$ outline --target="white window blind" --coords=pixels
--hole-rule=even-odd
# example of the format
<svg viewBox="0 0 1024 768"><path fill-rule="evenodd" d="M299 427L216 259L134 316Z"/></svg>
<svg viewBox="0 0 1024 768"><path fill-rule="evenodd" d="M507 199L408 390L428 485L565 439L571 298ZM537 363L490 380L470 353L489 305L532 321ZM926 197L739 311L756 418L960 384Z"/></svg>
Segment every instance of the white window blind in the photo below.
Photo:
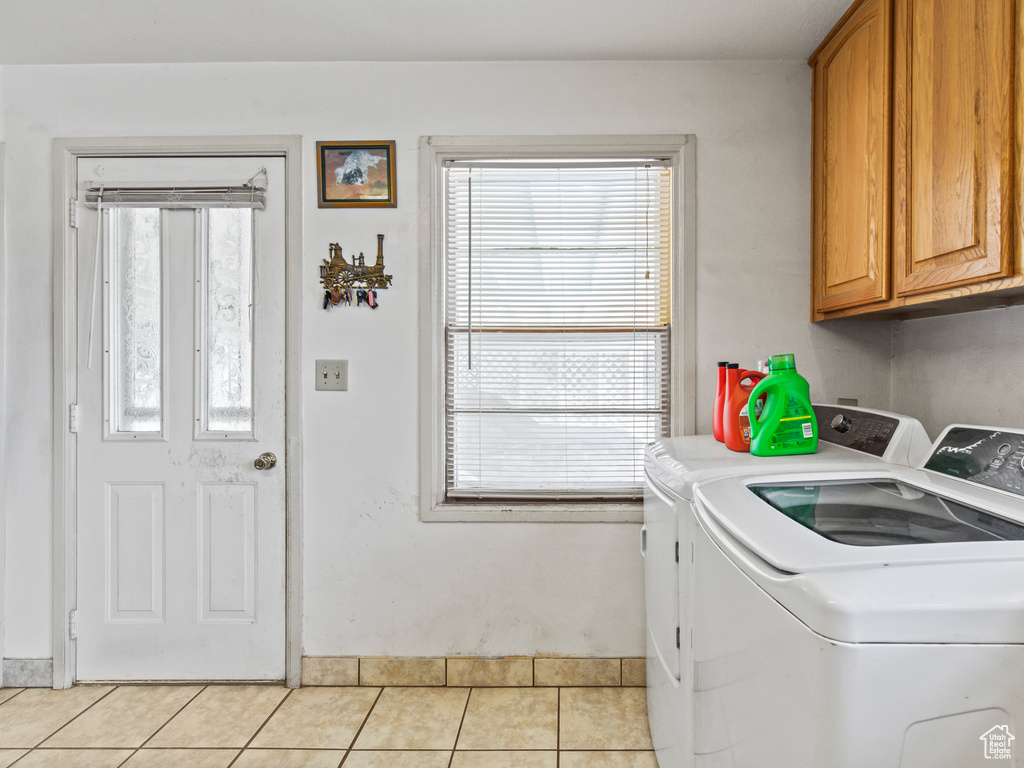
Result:
<svg viewBox="0 0 1024 768"><path fill-rule="evenodd" d="M631 499L642 497L643 445L670 432L670 342L671 168L666 161L638 159L626 161L448 162L445 167L445 494L448 499L518 500Z"/></svg>

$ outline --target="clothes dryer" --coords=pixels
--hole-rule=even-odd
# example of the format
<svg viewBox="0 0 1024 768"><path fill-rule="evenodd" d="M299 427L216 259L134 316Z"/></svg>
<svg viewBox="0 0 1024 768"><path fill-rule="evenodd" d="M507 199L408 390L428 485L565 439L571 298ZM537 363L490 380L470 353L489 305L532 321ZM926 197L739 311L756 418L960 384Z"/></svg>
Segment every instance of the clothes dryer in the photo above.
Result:
<svg viewBox="0 0 1024 768"><path fill-rule="evenodd" d="M946 429L919 468L861 465L840 471L806 467L798 474L775 471L698 483L694 489L693 669L694 766L748 766L760 768L969 768L1018 764L1014 742L1024 718L1024 431L957 425Z"/></svg>
<svg viewBox="0 0 1024 768"><path fill-rule="evenodd" d="M661 768L690 768L694 763L695 733L693 633L694 577L697 519L694 507L694 486L714 479L745 476L757 471L804 472L813 469L840 471L863 465L881 469L891 464L910 466L923 460L931 444L922 426L915 419L875 410L814 405L820 433L819 452L804 456L758 457L731 451L708 435L665 439L650 444L645 451L645 498L641 548L645 558L645 580L648 712L652 737Z"/></svg>

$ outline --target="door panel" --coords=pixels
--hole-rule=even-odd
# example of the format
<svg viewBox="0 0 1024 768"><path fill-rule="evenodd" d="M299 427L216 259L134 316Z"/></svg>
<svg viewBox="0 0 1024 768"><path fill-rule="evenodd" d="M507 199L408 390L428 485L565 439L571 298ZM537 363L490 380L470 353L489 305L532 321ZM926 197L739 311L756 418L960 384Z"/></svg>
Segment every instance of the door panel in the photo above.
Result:
<svg viewBox="0 0 1024 768"><path fill-rule="evenodd" d="M265 209L107 209L103 214L99 288L92 277L98 213L87 209L79 216L79 328L97 327L90 361L88 333L80 333L78 469L78 615L77 676L79 680L166 680L283 679L285 662L284 599L284 474L282 465L258 472L252 462L262 452L284 453L284 159L256 158L92 158L79 160L78 180L110 185L147 182L160 187L208 182L240 184L264 165L268 173Z"/></svg>
<svg viewBox="0 0 1024 768"><path fill-rule="evenodd" d="M866 0L814 60L814 211L812 221L814 310L821 313L889 299L890 120L891 26L891 4L877 0Z"/></svg>
<svg viewBox="0 0 1024 768"><path fill-rule="evenodd" d="M679 549L679 520L686 515L677 508L686 502L670 499L648 479L644 491L644 524L646 532L645 594L647 610L647 625L653 657L647 659L650 665L661 664L672 680L681 680L680 653L677 638L681 630L680 613L680 565L677 556Z"/></svg>
<svg viewBox="0 0 1024 768"><path fill-rule="evenodd" d="M1012 274L1012 175L1013 135L1011 123L1013 4L997 0L902 0L896 3L896 36L894 156L906 160L897 164L894 176L894 271L897 295L905 296Z"/></svg>
<svg viewBox="0 0 1024 768"><path fill-rule="evenodd" d="M107 559L106 566L110 575L107 581L107 617L110 622L150 623L163 621L164 593L164 486L160 484L108 484L106 490L105 529L107 533L106 547Z"/></svg>
<svg viewBox="0 0 1024 768"><path fill-rule="evenodd" d="M256 488L254 484L228 483L206 483L200 487L200 549L202 553L200 615L202 622L252 622L256 620L256 594L258 586L255 570L256 516L255 512Z"/></svg>

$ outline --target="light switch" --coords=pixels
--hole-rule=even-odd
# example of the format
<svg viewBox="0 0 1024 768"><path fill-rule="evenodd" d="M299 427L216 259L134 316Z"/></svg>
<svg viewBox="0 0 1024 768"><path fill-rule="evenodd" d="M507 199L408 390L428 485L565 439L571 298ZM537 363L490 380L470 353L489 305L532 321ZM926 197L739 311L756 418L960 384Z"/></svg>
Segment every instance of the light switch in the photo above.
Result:
<svg viewBox="0 0 1024 768"><path fill-rule="evenodd" d="M340 360L318 359L316 363L316 390L346 391L348 387L348 360Z"/></svg>

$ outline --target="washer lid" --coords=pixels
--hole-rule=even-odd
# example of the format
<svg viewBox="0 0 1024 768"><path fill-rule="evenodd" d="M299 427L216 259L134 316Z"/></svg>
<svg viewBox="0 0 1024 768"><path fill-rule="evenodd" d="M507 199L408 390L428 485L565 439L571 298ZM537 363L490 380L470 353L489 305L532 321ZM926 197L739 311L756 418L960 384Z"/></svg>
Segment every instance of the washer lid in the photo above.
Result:
<svg viewBox="0 0 1024 768"><path fill-rule="evenodd" d="M722 479L695 487L696 511L699 524L744 573L806 625L823 636L846 642L975 643L1024 643L1024 502L1004 494L917 470L893 468L885 474L845 473L806 475L798 485L783 475Z"/></svg>
<svg viewBox="0 0 1024 768"><path fill-rule="evenodd" d="M796 477L791 474L751 475L696 484L694 494L727 532L777 570L794 573L932 562L953 562L1024 557L1024 501L949 478L936 477L921 471L887 465L879 473L861 468L845 472L808 472Z"/></svg>
<svg viewBox="0 0 1024 768"><path fill-rule="evenodd" d="M1024 540L1024 525L892 479L868 480L831 480L814 483L788 481L751 484L748 488L784 516L825 538L841 544L868 547L898 546L985 541Z"/></svg>

